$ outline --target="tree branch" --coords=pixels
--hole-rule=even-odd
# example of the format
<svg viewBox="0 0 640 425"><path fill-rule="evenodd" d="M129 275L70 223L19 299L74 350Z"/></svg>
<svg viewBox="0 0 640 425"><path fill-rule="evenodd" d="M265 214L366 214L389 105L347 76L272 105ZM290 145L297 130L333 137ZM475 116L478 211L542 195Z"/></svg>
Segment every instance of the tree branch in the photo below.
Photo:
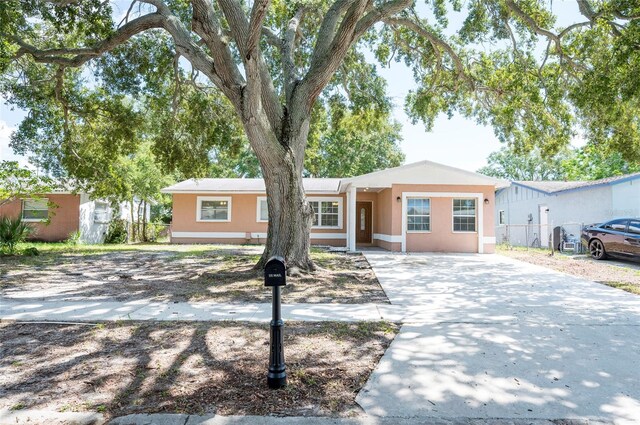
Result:
<svg viewBox="0 0 640 425"><path fill-rule="evenodd" d="M266 16L270 2L270 0L255 0L253 6L249 23L247 42L246 50L248 55L250 54L259 47L258 43L262 32L263 22Z"/></svg>
<svg viewBox="0 0 640 425"><path fill-rule="evenodd" d="M369 3L369 0L357 0L352 2L334 34L319 32L317 38L321 40L326 37L332 39L327 49L323 42L316 45L309 69L299 86L300 93L303 103L309 111L314 102L340 65L356 38L356 28L359 21L365 12ZM325 31L329 31L335 25L330 23L325 27ZM341 8L344 7L339 0L334 6Z"/></svg>
<svg viewBox="0 0 640 425"><path fill-rule="evenodd" d="M386 18L397 14L408 8L413 6L415 0L394 0L382 4L372 10L363 17L358 23L356 30L356 37L360 37L377 22L383 21Z"/></svg>
<svg viewBox="0 0 640 425"><path fill-rule="evenodd" d="M31 55L36 62L45 63L52 63L67 67L77 67L81 66L88 61L110 51L129 40L133 36L150 29L164 27L164 17L157 13L153 13L135 19L122 26L110 36L92 47L79 48L40 49L25 42L21 39L13 35L1 34L16 43L20 46L16 56L17 57L27 54Z"/></svg>
<svg viewBox="0 0 640 425"><path fill-rule="evenodd" d="M384 18L383 21L394 26L403 26L408 29L427 39L433 47L436 52L441 50L445 51L452 60L459 77L469 84L470 89L474 90L476 86L474 81L468 74L460 57L450 45L428 29L417 22L407 18Z"/></svg>
<svg viewBox="0 0 640 425"><path fill-rule="evenodd" d="M266 39L269 44L279 49L282 49L282 40L269 28L263 25L262 30L262 34Z"/></svg>
<svg viewBox="0 0 640 425"><path fill-rule="evenodd" d="M235 64L231 50L228 45L223 41L221 28L211 3L205 0L192 0L193 7L192 24L193 31L200 36L206 45L211 55L215 72L218 75L222 85L221 89L232 101L238 111L241 107L241 98L240 89L245 83L244 78Z"/></svg>
<svg viewBox="0 0 640 425"><path fill-rule="evenodd" d="M506 6L521 20L532 30L537 34L544 36L551 41L552 41L555 46L561 61L566 60L573 68L581 68L572 58L564 54L564 51L560 37L552 32L539 26L535 20L525 12L512 0L505 0Z"/></svg>
<svg viewBox="0 0 640 425"><path fill-rule="evenodd" d="M269 1L263 0L255 3L252 12L252 22L248 21L243 11L240 3L236 0L217 0L229 25L232 37L235 41L244 64L247 83L243 95L242 114L256 116L263 110L266 114L272 130L279 135L282 129L282 119L283 113L267 66L262 56L258 42L259 36L262 32L262 24ZM250 37L258 37L257 39L250 41ZM251 25L255 26L253 31Z"/></svg>
<svg viewBox="0 0 640 425"><path fill-rule="evenodd" d="M298 9L294 16L289 21L282 46L282 64L284 77L285 91L285 95L287 102L289 104L296 80L296 72L294 56L294 52L296 37L301 22L307 9L303 6Z"/></svg>
<svg viewBox="0 0 640 425"><path fill-rule="evenodd" d="M328 10L321 24L313 53L312 62L317 60L322 56L326 55L332 40L338 22L340 17L348 7L350 2L349 0L337 0Z"/></svg>

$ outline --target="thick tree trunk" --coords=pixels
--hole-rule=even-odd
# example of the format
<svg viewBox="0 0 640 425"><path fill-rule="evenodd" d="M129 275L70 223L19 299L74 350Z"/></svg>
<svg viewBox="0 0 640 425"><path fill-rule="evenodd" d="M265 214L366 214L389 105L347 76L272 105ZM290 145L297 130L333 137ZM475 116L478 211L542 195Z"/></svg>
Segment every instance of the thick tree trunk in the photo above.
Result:
<svg viewBox="0 0 640 425"><path fill-rule="evenodd" d="M269 132L261 132L255 127L248 129L247 133L261 165L266 187L269 219L267 240L263 254L255 268L263 268L267 260L273 256L280 256L286 259L287 269L314 270L315 267L309 255L310 241L309 235L312 223L313 211L306 199L302 181L304 154L308 132L308 119L304 119L296 131L288 131L283 140L276 141L275 136Z"/></svg>
<svg viewBox="0 0 640 425"><path fill-rule="evenodd" d="M268 234L264 252L258 266L262 268L270 257L277 255L285 258L288 270L294 267L305 270L311 270L315 268L309 256L310 241L309 236L313 212L305 197L302 181L301 170L297 170L293 163L286 158L284 162L275 168L267 170L264 177L267 190L267 195L269 214Z"/></svg>

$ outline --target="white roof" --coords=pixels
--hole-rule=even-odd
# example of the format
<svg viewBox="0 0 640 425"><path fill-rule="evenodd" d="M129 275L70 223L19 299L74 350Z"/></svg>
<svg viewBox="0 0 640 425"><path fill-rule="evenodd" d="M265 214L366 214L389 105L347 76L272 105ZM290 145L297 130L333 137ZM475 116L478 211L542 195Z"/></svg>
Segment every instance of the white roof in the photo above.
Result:
<svg viewBox="0 0 640 425"><path fill-rule="evenodd" d="M580 189L585 189L607 185L613 185L632 180L640 179L640 173L633 173L625 175L616 176L590 181L513 181L514 184L531 188L548 194Z"/></svg>
<svg viewBox="0 0 640 425"><path fill-rule="evenodd" d="M496 186L505 183L501 180L476 173L429 161L423 161L349 178L303 178L303 184L306 193L342 193L351 185L361 188L389 188L394 184L422 184L445 185L485 185ZM260 178L249 179L241 178L205 178L203 179L189 179L166 188L162 189L162 193L219 193L226 192L265 193L265 188L264 180Z"/></svg>
<svg viewBox="0 0 640 425"><path fill-rule="evenodd" d="M191 179L183 181L168 187L161 190L162 193L213 193L228 192L265 193L265 181L261 178L205 178L203 179ZM340 183L340 179L332 178L303 178L303 185L306 193L338 193L338 188Z"/></svg>
<svg viewBox="0 0 640 425"><path fill-rule="evenodd" d="M339 190L344 191L350 185L354 185L357 187L388 188L395 184L422 184L445 185L488 185L495 186L501 184L501 180L495 178L426 160L350 178L342 179Z"/></svg>

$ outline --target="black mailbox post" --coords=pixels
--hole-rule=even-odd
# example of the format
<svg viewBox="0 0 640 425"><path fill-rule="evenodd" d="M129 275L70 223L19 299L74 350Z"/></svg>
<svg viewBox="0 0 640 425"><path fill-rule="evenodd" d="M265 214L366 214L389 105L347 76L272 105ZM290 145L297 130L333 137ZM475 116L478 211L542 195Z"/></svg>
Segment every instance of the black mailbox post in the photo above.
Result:
<svg viewBox="0 0 640 425"><path fill-rule="evenodd" d="M283 336L284 323L281 316L281 286L286 286L286 267L284 258L277 256L273 256L267 262L264 270L265 286L272 287L273 298L272 301L272 319L270 323L270 359L267 377L267 383L269 388L276 389L286 386L286 369L284 357Z"/></svg>

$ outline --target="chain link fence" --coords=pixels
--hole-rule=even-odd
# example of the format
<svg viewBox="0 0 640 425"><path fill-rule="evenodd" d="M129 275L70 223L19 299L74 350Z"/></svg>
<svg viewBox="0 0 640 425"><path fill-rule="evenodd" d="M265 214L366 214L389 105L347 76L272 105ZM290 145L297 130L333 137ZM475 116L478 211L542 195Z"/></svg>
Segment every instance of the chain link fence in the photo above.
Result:
<svg viewBox="0 0 640 425"><path fill-rule="evenodd" d="M581 243L580 238L584 223L567 223L557 224L552 223L548 224L508 224L496 226L496 242L501 245L543 249L548 249L551 251L557 251L580 254L584 253L584 248Z"/></svg>

